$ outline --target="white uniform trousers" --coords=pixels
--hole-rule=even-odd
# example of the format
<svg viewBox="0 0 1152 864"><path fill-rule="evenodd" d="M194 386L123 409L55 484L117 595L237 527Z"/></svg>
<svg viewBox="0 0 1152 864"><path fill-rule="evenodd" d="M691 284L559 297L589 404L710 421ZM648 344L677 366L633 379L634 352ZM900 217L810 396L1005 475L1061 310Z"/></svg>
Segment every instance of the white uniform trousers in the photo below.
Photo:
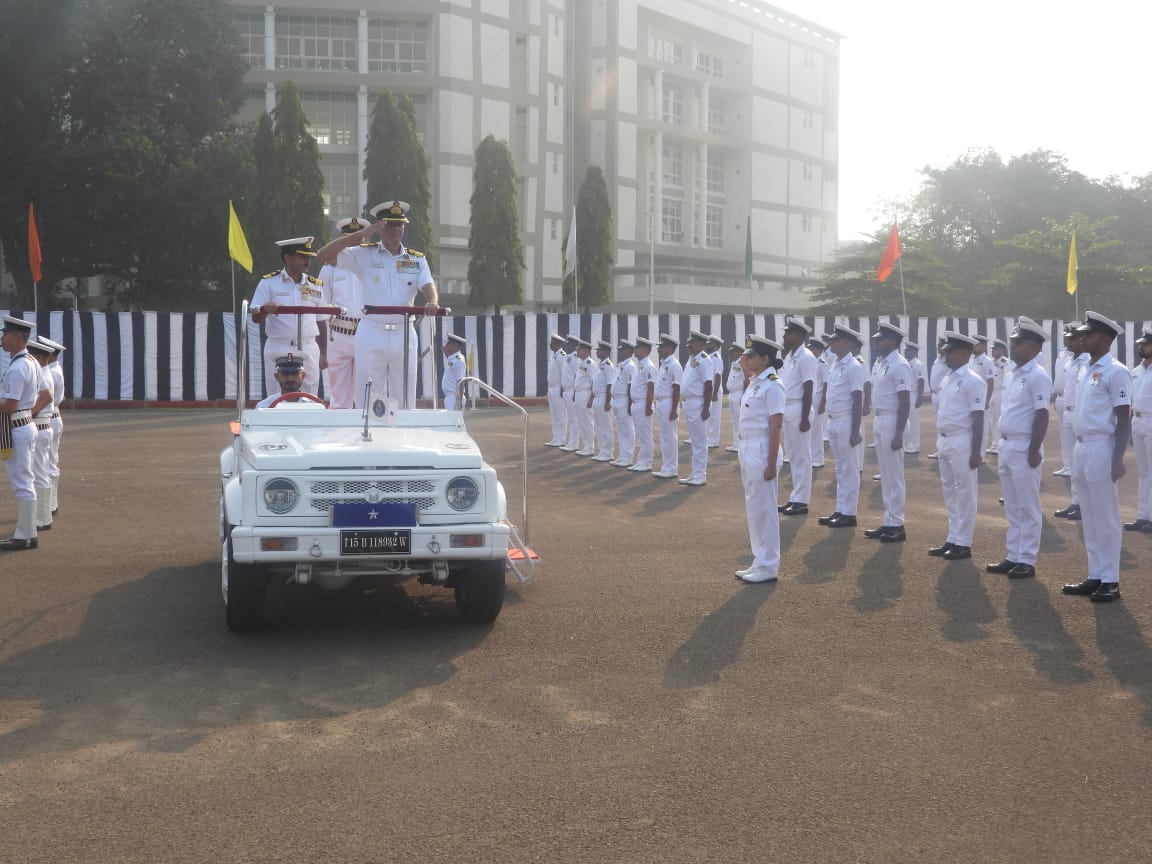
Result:
<svg viewBox="0 0 1152 864"><path fill-rule="evenodd" d="M687 430L691 445L691 478L706 479L708 460L708 422L702 418L704 400L698 396L684 399L682 403ZM716 403L712 403L713 410L720 410Z"/></svg>
<svg viewBox="0 0 1152 864"><path fill-rule="evenodd" d="M811 417L811 424L810 437L812 460L813 465L823 465L825 452L825 426L826 414L818 413L813 407Z"/></svg>
<svg viewBox="0 0 1152 864"><path fill-rule="evenodd" d="M574 403L580 440L580 451L587 451L592 450L596 447L595 425L593 409L588 407L588 401L592 395L592 391L576 390L574 394Z"/></svg>
<svg viewBox="0 0 1152 864"><path fill-rule="evenodd" d="M59 463L59 454L62 435L64 425L60 416L54 416L51 421L53 435L52 440L52 447L50 457L49 476L55 481L60 476ZM54 412L58 415L59 411Z"/></svg>
<svg viewBox="0 0 1152 864"><path fill-rule="evenodd" d="M565 442L565 446L574 449L579 449L580 441L580 416L578 410L574 391L567 391L564 396L564 400L567 417L567 427Z"/></svg>
<svg viewBox="0 0 1152 864"><path fill-rule="evenodd" d="M1152 520L1152 417L1146 416L1132 419L1132 434L1138 472L1138 495L1136 519Z"/></svg>
<svg viewBox="0 0 1152 864"><path fill-rule="evenodd" d="M737 447L739 443L738 436L740 409L740 404L742 400L743 390L730 392L728 398L728 407L730 418L730 422L732 433L732 446Z"/></svg>
<svg viewBox="0 0 1152 864"><path fill-rule="evenodd" d="M1061 468L1070 468L1075 440L1074 433L1069 422L1068 433L1064 432L1064 421L1066 402L1063 396L1057 396L1054 403L1054 416L1058 429L1059 435Z"/></svg>
<svg viewBox="0 0 1152 864"><path fill-rule="evenodd" d="M1002 400L1002 392L995 392L990 400L986 414L986 427L985 448L998 448L1001 442L999 431Z"/></svg>
<svg viewBox="0 0 1152 864"><path fill-rule="evenodd" d="M915 399L913 398L910 406L908 419L905 430L904 441L904 449L909 452L919 452L921 445L921 423L920 410L915 407Z"/></svg>
<svg viewBox="0 0 1152 864"><path fill-rule="evenodd" d="M723 396L710 404L710 415L707 421L708 435L708 446L713 447L719 446L721 435L721 427L723 408Z"/></svg>
<svg viewBox="0 0 1152 864"><path fill-rule="evenodd" d="M652 417L645 414L644 401L636 401L632 406L632 417L637 447L635 465L651 466L653 457L654 448L652 424Z"/></svg>
<svg viewBox="0 0 1152 864"><path fill-rule="evenodd" d="M320 372L317 355L318 349L315 339L303 348L297 347L294 340L267 339L264 346L263 354L265 389L265 395L280 395L280 387L275 378L275 358L291 353L298 355L304 353L307 358L304 367L305 376L303 390L315 394L320 388Z"/></svg>
<svg viewBox="0 0 1152 864"><path fill-rule="evenodd" d="M1005 559L1016 563L1036 565L1041 540L1042 526L1042 515L1040 495L1041 467L1032 468L1028 463L1031 434L1020 434L1001 439L999 443L998 472L1001 480L1005 514L1008 524Z"/></svg>
<svg viewBox="0 0 1152 864"><path fill-rule="evenodd" d="M329 341L327 351L328 394L331 408L352 408L355 403L356 380L355 375L355 336L333 331L330 324L328 334ZM336 326L344 327L344 322Z"/></svg>
<svg viewBox="0 0 1152 864"><path fill-rule="evenodd" d="M801 403L786 404L783 419L783 436L786 449L789 455L789 469L791 476L792 488L788 501L797 503L809 504L811 496L812 474L811 431L801 432L799 426L802 418Z"/></svg>
<svg viewBox="0 0 1152 864"><path fill-rule="evenodd" d="M891 441L896 432L897 413L893 411L876 413L873 432L876 443L876 457L881 481L881 494L885 509L882 525L890 527L904 526L906 493L904 470L904 451L902 447L894 451L891 447Z"/></svg>
<svg viewBox="0 0 1152 864"><path fill-rule="evenodd" d="M355 407L362 407L366 383L372 379L372 392L396 400L402 408L411 408L415 406L417 371L417 337L414 329L409 326L408 365L408 400L404 400L404 324L397 324L395 330L386 330L384 323L377 320L380 316L366 316L359 324L355 338ZM305 389L309 388L305 379Z"/></svg>
<svg viewBox="0 0 1152 864"><path fill-rule="evenodd" d="M655 411L659 426L659 432L661 463L661 472L678 474L678 420L668 419L673 405L671 397L658 397L655 401Z"/></svg>
<svg viewBox="0 0 1152 864"><path fill-rule="evenodd" d="M552 434L550 442L562 444L566 442L567 434L567 410L561 395L561 390L559 386L550 386L548 390L548 402Z"/></svg>
<svg viewBox="0 0 1152 864"><path fill-rule="evenodd" d="M860 447L848 445L851 431L851 413L847 412L842 414L828 417L827 429L829 434L829 444L835 464L836 484L836 504L835 511L843 515L855 516L857 512L860 484Z"/></svg>
<svg viewBox="0 0 1152 864"><path fill-rule="evenodd" d="M969 467L972 440L970 431L939 433L937 440L937 451L943 494L948 514L948 531L947 542L961 546L970 547L973 539L977 512L977 470Z"/></svg>
<svg viewBox="0 0 1152 864"><path fill-rule="evenodd" d="M628 412L630 400L628 396L613 398L612 403L618 447L617 452L617 460L628 464L632 463L636 447L636 438L635 427L632 416Z"/></svg>
<svg viewBox="0 0 1152 864"><path fill-rule="evenodd" d="M1122 526L1119 507L1118 485L1110 476L1114 449L1114 435L1086 440L1077 440L1073 458L1073 475L1076 479L1081 505L1083 538L1088 560L1088 578L1108 583L1118 582L1122 537Z"/></svg>
<svg viewBox="0 0 1152 864"><path fill-rule="evenodd" d="M771 481L765 481L763 475L767 466L768 442L766 438L760 437L746 440L738 440L741 477L744 489L748 529L751 548L754 556L753 567L763 568L774 574L778 573L780 560L780 539L778 507L778 478ZM778 456L778 471L781 462Z"/></svg>
<svg viewBox="0 0 1152 864"><path fill-rule="evenodd" d="M592 412L593 412L597 457L611 457L613 448L613 417L611 407L607 412L604 408L605 396L598 395L594 399Z"/></svg>
<svg viewBox="0 0 1152 864"><path fill-rule="evenodd" d="M33 484L36 489L46 489L51 486L50 465L50 457L53 433L50 426L45 428L36 427L37 431L36 440L34 447L32 467L33 473Z"/></svg>
<svg viewBox="0 0 1152 864"><path fill-rule="evenodd" d="M11 430L13 456L3 463L15 497L17 501L36 501L34 485L34 471L33 466L38 432L33 422Z"/></svg>

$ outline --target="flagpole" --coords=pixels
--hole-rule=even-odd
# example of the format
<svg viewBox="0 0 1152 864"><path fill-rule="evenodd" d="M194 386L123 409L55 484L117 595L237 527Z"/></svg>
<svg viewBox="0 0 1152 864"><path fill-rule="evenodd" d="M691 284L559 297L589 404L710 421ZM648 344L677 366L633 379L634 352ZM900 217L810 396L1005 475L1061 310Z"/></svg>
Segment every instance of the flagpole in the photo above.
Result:
<svg viewBox="0 0 1152 864"><path fill-rule="evenodd" d="M897 263L900 280L901 293L903 309L903 313L906 319L908 315L902 266L902 255L901 258L897 260Z"/></svg>
<svg viewBox="0 0 1152 864"><path fill-rule="evenodd" d="M650 208L649 228L650 232L649 257L649 316L654 316L655 286L655 250L656 218L654 207Z"/></svg>
<svg viewBox="0 0 1152 864"><path fill-rule="evenodd" d="M235 262L230 258L231 287L232 297L232 313L234 317L236 313L236 299L235 276Z"/></svg>

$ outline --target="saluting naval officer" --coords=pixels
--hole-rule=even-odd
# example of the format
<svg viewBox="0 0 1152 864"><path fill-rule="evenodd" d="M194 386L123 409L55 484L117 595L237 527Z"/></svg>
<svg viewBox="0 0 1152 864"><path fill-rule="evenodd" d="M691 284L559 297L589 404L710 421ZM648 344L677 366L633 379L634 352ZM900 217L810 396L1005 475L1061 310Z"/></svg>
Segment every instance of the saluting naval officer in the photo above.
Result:
<svg viewBox="0 0 1152 864"><path fill-rule="evenodd" d="M657 370L650 357L651 350L655 343L643 337L636 337L634 353L636 369L631 378L630 401L630 409L637 446L635 461L627 470L638 473L651 471L654 447L652 420L655 409L655 385Z"/></svg>
<svg viewBox="0 0 1152 864"><path fill-rule="evenodd" d="M467 363L464 352L467 346L466 339L450 332L445 338L445 342L441 349L445 359L441 382L441 390L445 410L465 410L467 398L463 396L458 404L457 397L458 384L467 376Z"/></svg>
<svg viewBox="0 0 1152 864"><path fill-rule="evenodd" d="M722 352L723 341L719 336L712 334L707 337L705 349L711 362L713 375L712 399L707 420L708 428L708 448L719 448L721 435L724 360Z"/></svg>
<svg viewBox="0 0 1152 864"><path fill-rule="evenodd" d="M805 343L812 330L802 319L787 318L782 336L782 344L786 353L778 376L785 391L784 431L784 450L788 455L792 486L787 502L780 507L780 513L787 515L806 515L809 511L812 483L811 419L818 362Z"/></svg>
<svg viewBox="0 0 1152 864"><path fill-rule="evenodd" d="M1076 441L1073 460L1073 474L1081 501L1083 534L1088 563L1087 579L1063 587L1064 594L1087 596L1094 602L1110 602L1120 597L1119 578L1122 532L1117 483L1125 474L1124 455L1131 433L1131 373L1109 353L1113 342L1123 331L1123 326L1099 313L1088 311L1083 324L1077 328L1081 348L1091 358L1077 386L1075 423Z"/></svg>
<svg viewBox="0 0 1152 864"><path fill-rule="evenodd" d="M39 391L40 367L25 349L34 325L30 322L11 316L4 316L0 346L10 355L11 361L0 381L0 459L3 463L17 503L17 521L12 537L0 541L0 551L13 551L36 548L38 544L36 529L37 504L33 472L33 457L37 431L31 413Z"/></svg>
<svg viewBox="0 0 1152 864"><path fill-rule="evenodd" d="M691 449L691 470L689 476L679 481L686 485L697 485L692 481L706 482L708 459L708 424L709 412L717 405L713 401L713 386L714 378L711 361L705 349L707 338L702 332L691 330L688 339L689 360L683 371L680 393Z"/></svg>
<svg viewBox="0 0 1152 864"><path fill-rule="evenodd" d="M970 558L977 511L977 470L983 459L983 435L988 383L969 364L977 338L949 331L944 334L943 358L949 370L941 382L937 422L937 451L944 499L948 514L948 535L944 544L929 549L928 554L950 560Z"/></svg>
<svg viewBox="0 0 1152 864"><path fill-rule="evenodd" d="M613 421L611 387L615 374L615 367L611 359L612 346L610 342L599 340L596 347L596 357L593 378L593 406L594 428L597 452L592 461L601 462L609 462L613 460Z"/></svg>
<svg viewBox="0 0 1152 864"><path fill-rule="evenodd" d="M549 338L549 356L547 370L548 402L552 436L545 446L554 447L564 447L567 439L567 408L563 397L562 386L563 371L566 366L567 356L564 349L565 338L553 332Z"/></svg>
<svg viewBox="0 0 1152 864"><path fill-rule="evenodd" d="M259 409L272 407L283 395L300 392L309 392L304 388L306 359L302 354L290 352L275 359L274 363L277 386L276 392L270 394L254 406Z"/></svg>
<svg viewBox="0 0 1152 864"><path fill-rule="evenodd" d="M815 335L808 339L807 346L817 360L817 369L814 387L814 394L810 438L813 468L824 467L826 429L825 424L826 415L822 406L825 399L826 389L832 356L822 338Z"/></svg>
<svg viewBox="0 0 1152 864"><path fill-rule="evenodd" d="M777 581L780 561L780 538L778 508L778 475L782 462L781 444L786 392L776 373L780 363L778 356L783 349L780 344L759 335L750 335L748 341L749 346L742 356L748 381L741 400L740 423L738 434L741 476L745 496L747 523L754 562L749 568L736 571L736 577L747 583Z"/></svg>
<svg viewBox="0 0 1152 864"><path fill-rule="evenodd" d="M998 563L985 565L986 572L1005 574L1011 578L1028 578L1034 576L1041 538L1042 522L1040 487L1043 444L1049 425L1049 405L1051 398L1051 383L1047 372L1037 360L1046 339L1045 330L1030 318L1020 317L1009 339L1012 366L1003 379L999 422L998 471L1001 482L1005 516L1008 524L1005 558Z"/></svg>
<svg viewBox="0 0 1152 864"><path fill-rule="evenodd" d="M862 434L864 369L862 364L855 355L863 343L861 335L845 325L838 324L824 338L836 359L830 371L824 404L831 451L835 462L836 490L836 509L831 515L819 517L819 524L837 528L856 526L860 481L860 446L864 440Z"/></svg>
<svg viewBox="0 0 1152 864"><path fill-rule="evenodd" d="M630 392L632 379L637 367L633 354L635 344L627 339L620 339L617 348L617 361L613 378L610 387L610 395L615 422L617 442L617 458L609 463L614 466L626 468L632 466L636 445L635 428L630 409Z"/></svg>
<svg viewBox="0 0 1152 864"><path fill-rule="evenodd" d="M659 427L659 438L661 458L660 470L652 472L652 476L661 479L678 478L678 428L679 408L683 369L676 355L679 345L668 333L660 334L657 348L659 359L655 388L656 416Z"/></svg>
<svg viewBox="0 0 1152 864"><path fill-rule="evenodd" d="M320 382L320 370L327 367L327 341L326 322L315 315L277 314L278 306L308 306L327 305L329 301L321 280L308 274L307 270L317 254L312 248L313 236L276 241L284 265L282 269L264 276L256 287L251 303L252 308L260 307L250 315L255 323L264 325L266 339L263 350L265 389L267 395L278 393L275 372L275 358L291 352L308 356L305 373L312 382Z"/></svg>
<svg viewBox="0 0 1152 864"><path fill-rule="evenodd" d="M904 432L911 407L912 369L900 352L900 344L906 334L898 325L880 321L877 331L872 334L878 359L873 377L874 434L884 510L881 527L865 530L865 536L887 542L902 542L906 539L905 522Z"/></svg>
<svg viewBox="0 0 1152 864"><path fill-rule="evenodd" d="M1142 335L1135 343L1140 361L1133 370L1132 405L1133 410L1132 437L1138 468L1138 500L1135 520L1124 525L1125 530L1152 533L1152 329L1144 328Z"/></svg>
<svg viewBox="0 0 1152 864"><path fill-rule="evenodd" d="M340 269L330 264L325 264L321 267L319 278L326 288L329 301L332 305L345 308L347 312L332 316L328 321L327 329L329 342L327 352L328 393L330 408L353 408L355 396L355 335L359 325L363 305L358 279L354 273ZM369 224L368 220L350 217L337 221L337 228L341 234L351 234L364 228Z"/></svg>
<svg viewBox="0 0 1152 864"><path fill-rule="evenodd" d="M729 366L726 380L724 384L728 397L728 402L732 433L732 444L725 449L729 452L738 452L739 411L742 397L746 384L745 374L742 361L743 347L734 342L729 348Z"/></svg>
<svg viewBox="0 0 1152 864"><path fill-rule="evenodd" d="M358 280L364 306L410 306L417 295L423 297L425 310L434 314L439 308L438 292L424 253L405 247L403 242L409 204L393 199L377 205L369 211L377 221L351 233L342 235L321 248L318 254L321 262L354 273ZM355 407L363 407L367 384L371 379L375 391L400 402L401 407L411 408L415 405L418 347L413 316L397 315L365 315L358 326L355 338ZM404 376L405 364L404 346L406 329L408 333L407 381Z"/></svg>

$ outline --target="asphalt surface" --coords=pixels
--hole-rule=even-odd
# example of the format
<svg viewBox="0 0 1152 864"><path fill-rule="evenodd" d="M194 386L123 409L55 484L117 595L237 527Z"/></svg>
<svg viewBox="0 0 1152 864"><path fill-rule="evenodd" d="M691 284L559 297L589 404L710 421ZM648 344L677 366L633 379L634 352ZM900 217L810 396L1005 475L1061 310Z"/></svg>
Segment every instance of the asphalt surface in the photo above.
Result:
<svg viewBox="0 0 1152 864"><path fill-rule="evenodd" d="M744 586L731 573L750 562L736 457L714 450L708 485L694 490L547 449L546 411L532 410L530 543L544 559L533 582L510 580L506 608L492 627L467 626L456 617L450 593L411 584L370 594L305 594L281 600L269 628L248 637L226 631L219 591L218 450L228 442L228 412L208 410L90 411L67 413L59 515L37 550L0 557L0 862L1152 862L1148 793L1152 747L1152 590L1147 583L1152 534L1125 535L1121 601L1104 606L1060 594L1061 583L1083 577L1085 558L1077 524L1048 518L1036 580L1013 581L982 573L982 564L1002 558L1004 529L994 469L983 469L974 560L946 563L924 553L945 538L945 515L934 461L909 456L909 542L883 546L862 536L882 512L871 453L865 466L859 530L822 529L815 517L831 510L831 466L818 470L811 516L785 520L782 576L778 585ZM518 506L520 420L505 409L469 413L469 425ZM1067 503L1067 486L1046 462L1043 495L1047 514ZM1122 480L1125 518L1132 518L1135 478ZM12 530L14 505L0 499L0 533Z"/></svg>

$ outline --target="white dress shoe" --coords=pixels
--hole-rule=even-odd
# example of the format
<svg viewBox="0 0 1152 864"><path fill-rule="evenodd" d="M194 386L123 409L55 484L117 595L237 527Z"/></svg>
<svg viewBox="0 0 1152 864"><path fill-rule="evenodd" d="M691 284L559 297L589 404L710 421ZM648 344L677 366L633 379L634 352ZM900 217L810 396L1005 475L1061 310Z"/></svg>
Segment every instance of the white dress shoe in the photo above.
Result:
<svg viewBox="0 0 1152 864"><path fill-rule="evenodd" d="M675 472L657 471L652 473L652 477L660 479L669 479L676 478L677 474Z"/></svg>
<svg viewBox="0 0 1152 864"><path fill-rule="evenodd" d="M743 581L747 583L760 583L778 580L778 574L770 571L765 567L753 568L751 573L738 577Z"/></svg>
<svg viewBox="0 0 1152 864"><path fill-rule="evenodd" d="M611 463L613 466L621 468L630 468L633 463L629 461L618 460L618 461Z"/></svg>
<svg viewBox="0 0 1152 864"><path fill-rule="evenodd" d="M594 455L595 451L591 450L579 450L574 453L580 457L588 457Z"/></svg>
<svg viewBox="0 0 1152 864"><path fill-rule="evenodd" d="M734 453L738 452L738 447L737 447L733 445L725 448L726 452L730 452Z"/></svg>
<svg viewBox="0 0 1152 864"><path fill-rule="evenodd" d="M609 462L612 460L612 456L608 456L598 456L594 457L592 461L599 462Z"/></svg>
<svg viewBox="0 0 1152 864"><path fill-rule="evenodd" d="M692 477L680 478L678 482L683 485L694 486L702 486L706 484L706 480L704 478Z"/></svg>
<svg viewBox="0 0 1152 864"><path fill-rule="evenodd" d="M550 447L558 447L562 446L563 442L550 441L546 442L545 446Z"/></svg>
<svg viewBox="0 0 1152 864"><path fill-rule="evenodd" d="M741 578L752 574L756 571L756 567L752 566L736 571L734 575L737 578Z"/></svg>
<svg viewBox="0 0 1152 864"><path fill-rule="evenodd" d="M636 472L651 472L651 464L634 464L628 468L629 471Z"/></svg>
<svg viewBox="0 0 1152 864"><path fill-rule="evenodd" d="M562 452L574 452L578 449L574 446L568 446L566 445L559 448Z"/></svg>
<svg viewBox="0 0 1152 864"><path fill-rule="evenodd" d="M820 460L822 461L814 462L811 465L812 468L824 467L824 461Z"/></svg>

